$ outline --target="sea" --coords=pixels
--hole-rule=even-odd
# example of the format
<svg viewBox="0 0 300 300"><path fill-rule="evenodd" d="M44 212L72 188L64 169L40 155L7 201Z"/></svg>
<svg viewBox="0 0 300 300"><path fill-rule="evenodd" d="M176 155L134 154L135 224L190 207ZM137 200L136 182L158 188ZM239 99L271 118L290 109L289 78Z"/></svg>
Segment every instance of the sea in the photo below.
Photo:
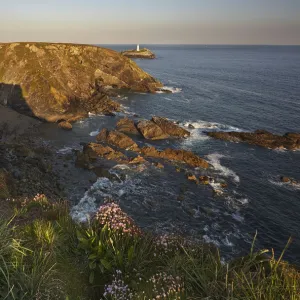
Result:
<svg viewBox="0 0 300 300"><path fill-rule="evenodd" d="M153 51L158 58L151 60L135 59L138 65L163 83L170 93L158 93L154 94L134 93L121 94L116 100L122 105L123 112L114 117L91 115L85 120L75 123L71 133L63 132L51 124L44 124L44 138L62 155L69 155L72 149L81 149L81 143L95 141L95 135L103 128L113 129L117 121L125 116L137 120L160 116L166 117L178 123L191 132L191 137L182 140L150 141L136 140L141 145L155 145L158 149L171 148L190 150L209 161L214 168L207 170L188 170L198 175L209 175L216 180L209 185L199 185L187 180L185 172L177 172L174 166L166 164L164 169L148 166L130 167L123 165L116 165L109 170L120 179L115 181L102 177L79 190L80 180L70 190L73 217L79 221L84 221L108 198L113 199L145 230L160 234L179 234L192 239L212 243L219 247L224 260L249 252L255 237L255 249L274 249L275 255L279 256L291 236L292 242L283 258L295 264L300 264L300 186L281 183L280 176L288 176L300 181L300 151L271 150L242 143L231 143L206 137L205 131L249 131L264 129L274 133L300 132L300 46L235 46L173 45L141 45ZM118 51L133 49L137 45L101 45ZM85 171L79 171L77 176L85 176ZM219 183L227 183L227 188L221 188Z"/></svg>

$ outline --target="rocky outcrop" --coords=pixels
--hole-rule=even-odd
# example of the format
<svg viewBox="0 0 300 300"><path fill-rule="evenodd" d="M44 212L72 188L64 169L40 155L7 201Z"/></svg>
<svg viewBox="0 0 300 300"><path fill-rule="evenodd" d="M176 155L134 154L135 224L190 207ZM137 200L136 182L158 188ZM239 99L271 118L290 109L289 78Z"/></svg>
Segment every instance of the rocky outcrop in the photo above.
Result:
<svg viewBox="0 0 300 300"><path fill-rule="evenodd" d="M281 177L280 178L281 182L286 183L288 183L294 185L300 186L300 181L298 181L292 178L284 176L283 176Z"/></svg>
<svg viewBox="0 0 300 300"><path fill-rule="evenodd" d="M182 128L173 122L169 120L166 118L154 116L152 119L152 121L160 127L163 131L165 133L172 137L178 138L182 138L190 136L190 132Z"/></svg>
<svg viewBox="0 0 300 300"><path fill-rule="evenodd" d="M156 58L155 54L153 52L146 48L143 48L138 51L136 50L129 50L121 52L121 54L127 57L132 58L139 58L148 59L152 59Z"/></svg>
<svg viewBox="0 0 300 300"><path fill-rule="evenodd" d="M76 165L80 167L87 168L89 167L90 163L97 160L98 158L102 158L115 161L119 163L128 163L128 159L124 154L120 152L115 150L108 146L104 146L100 144L94 143L89 143L83 147L83 152L78 152L77 154Z"/></svg>
<svg viewBox="0 0 300 300"><path fill-rule="evenodd" d="M206 169L209 167L209 163L192 152L190 152L192 151L171 149L169 148L162 151L157 150L155 147L143 147L142 150L142 154L146 156L165 159L173 161L185 163L192 167L200 167Z"/></svg>
<svg viewBox="0 0 300 300"><path fill-rule="evenodd" d="M145 139L154 140L158 140L165 139L169 138L169 135L164 132L158 125L151 121L145 120L138 122L137 127L138 129Z"/></svg>
<svg viewBox="0 0 300 300"><path fill-rule="evenodd" d="M112 130L114 131L110 131L104 128L97 136L96 138L98 142L101 142L106 143L110 145L115 146L121 149L127 150L138 151L140 150L137 144L129 137L123 133L118 131Z"/></svg>
<svg viewBox="0 0 300 300"><path fill-rule="evenodd" d="M123 133L139 135L140 134L135 125L134 121L128 118L122 118L124 119L120 119L117 124L116 127L119 132L123 132Z"/></svg>
<svg viewBox="0 0 300 300"><path fill-rule="evenodd" d="M72 130L72 124L70 122L66 121L61 121L63 122L59 122L58 126L62 129L67 130L67 131Z"/></svg>
<svg viewBox="0 0 300 300"><path fill-rule="evenodd" d="M162 87L161 83L139 68L136 63L117 52L109 49L86 45L39 43L9 43L0 45L0 102L20 112L52 122L86 116L88 112L103 112L109 113L113 110L118 109L118 105L107 97L111 89L126 89L144 92L153 92Z"/></svg>
<svg viewBox="0 0 300 300"><path fill-rule="evenodd" d="M232 142L244 142L250 144L272 149L277 149L300 150L300 133L288 133L282 136L273 134L267 131L263 130L257 130L253 133L247 132L207 132L207 135L214 138Z"/></svg>

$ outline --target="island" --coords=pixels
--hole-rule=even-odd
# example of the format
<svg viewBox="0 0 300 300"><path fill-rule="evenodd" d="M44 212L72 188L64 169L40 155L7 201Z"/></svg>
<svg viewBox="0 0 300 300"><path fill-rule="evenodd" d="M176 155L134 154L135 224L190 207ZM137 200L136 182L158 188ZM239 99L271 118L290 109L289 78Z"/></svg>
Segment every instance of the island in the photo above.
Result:
<svg viewBox="0 0 300 300"><path fill-rule="evenodd" d="M152 59L154 59L156 58L155 54L151 51L149 49L145 48L140 49L140 47L141 46L137 45L137 48L132 50L128 50L121 52L121 54L127 57L132 58Z"/></svg>

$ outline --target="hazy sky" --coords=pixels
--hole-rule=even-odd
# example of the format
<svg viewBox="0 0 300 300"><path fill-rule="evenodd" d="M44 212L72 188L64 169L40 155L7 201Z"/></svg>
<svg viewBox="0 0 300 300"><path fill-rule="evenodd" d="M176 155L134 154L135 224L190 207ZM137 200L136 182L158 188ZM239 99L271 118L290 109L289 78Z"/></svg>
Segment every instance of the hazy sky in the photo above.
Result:
<svg viewBox="0 0 300 300"><path fill-rule="evenodd" d="M300 44L300 0L143 0L46 0L0 0L0 42L19 41L46 41L103 44L117 43L134 44L138 43L145 44L153 43L196 44Z"/></svg>

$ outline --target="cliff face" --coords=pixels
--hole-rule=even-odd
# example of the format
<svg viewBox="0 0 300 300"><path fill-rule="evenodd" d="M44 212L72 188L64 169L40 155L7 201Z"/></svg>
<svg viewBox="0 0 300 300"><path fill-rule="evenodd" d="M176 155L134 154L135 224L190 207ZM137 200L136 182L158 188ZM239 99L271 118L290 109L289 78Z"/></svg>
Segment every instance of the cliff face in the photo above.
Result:
<svg viewBox="0 0 300 300"><path fill-rule="evenodd" d="M152 92L161 87L160 83L141 69L131 60L113 50L85 45L40 43L10 43L8 44L0 44L0 103L49 121L53 121L75 117L87 111L90 106L95 107L100 101L109 101L105 96L109 88L124 89L146 92Z"/></svg>

